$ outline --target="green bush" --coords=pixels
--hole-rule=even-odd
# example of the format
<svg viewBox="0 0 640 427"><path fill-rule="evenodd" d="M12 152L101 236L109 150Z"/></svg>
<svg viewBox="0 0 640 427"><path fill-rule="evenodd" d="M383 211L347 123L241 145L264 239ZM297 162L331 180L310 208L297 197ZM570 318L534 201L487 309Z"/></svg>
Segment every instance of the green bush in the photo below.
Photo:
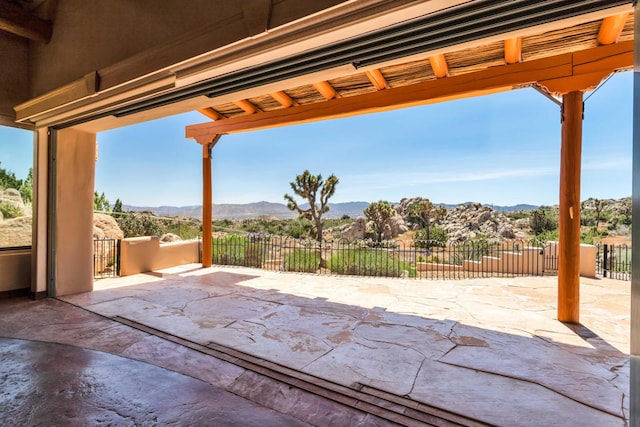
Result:
<svg viewBox="0 0 640 427"><path fill-rule="evenodd" d="M427 258L427 262L435 264L440 264L444 263L444 261L441 257L436 255L432 255Z"/></svg>
<svg viewBox="0 0 640 427"><path fill-rule="evenodd" d="M315 273L318 269L320 265L321 259L319 252L311 249L307 250L299 249L294 249L293 251L285 256L283 262L283 267L285 271L296 272Z"/></svg>
<svg viewBox="0 0 640 427"><path fill-rule="evenodd" d="M292 237L298 239L302 238L311 237L313 232L313 226L312 222L306 219L302 218L298 218L293 220L289 220L285 223L284 232L278 233L284 235Z"/></svg>
<svg viewBox="0 0 640 427"><path fill-rule="evenodd" d="M452 264L458 265L462 265L464 261L480 261L483 256L488 256L492 251L495 245L488 240L484 235L479 234L479 235L472 239L461 243L452 247L454 251L453 255L450 259Z"/></svg>
<svg viewBox="0 0 640 427"><path fill-rule="evenodd" d="M145 236L157 236L159 237L164 234L158 218L155 218L153 214L128 212L127 214L117 216L115 219L123 233L125 238Z"/></svg>
<svg viewBox="0 0 640 427"><path fill-rule="evenodd" d="M448 238L446 230L441 227L434 226L430 227L429 238L428 242L426 239L426 229L421 229L416 232L413 239L415 246L420 248L441 247L445 246Z"/></svg>
<svg viewBox="0 0 640 427"><path fill-rule="evenodd" d="M544 208L545 207L541 207L531 212L530 222L530 226L533 233L537 235L545 231L552 231L558 227L558 221L556 215L549 210Z"/></svg>
<svg viewBox="0 0 640 427"><path fill-rule="evenodd" d="M547 242L552 241L558 241L559 239L558 229L557 228L553 230L548 230L541 233L531 240L531 245L540 247L544 246Z"/></svg>
<svg viewBox="0 0 640 427"><path fill-rule="evenodd" d="M581 243L593 245L594 244L600 243L602 237L609 234L606 232L599 232L596 227L592 227L586 232L581 234L580 239Z"/></svg>
<svg viewBox="0 0 640 427"><path fill-rule="evenodd" d="M337 274L350 275L400 277L405 271L409 272L410 276L415 276L415 270L411 269L409 264L394 258L392 255L382 250L362 249L349 249L337 251L333 254L329 260L328 266L331 271Z"/></svg>
<svg viewBox="0 0 640 427"><path fill-rule="evenodd" d="M0 211L5 219L20 217L25 215L22 209L14 204L6 202L0 202Z"/></svg>
<svg viewBox="0 0 640 427"><path fill-rule="evenodd" d="M164 221L168 223L163 227L163 234L172 233L180 236L183 240L187 240L194 239L200 236L201 230L201 225L194 223L184 222L168 221Z"/></svg>
<svg viewBox="0 0 640 427"><path fill-rule="evenodd" d="M265 258L265 253L262 249L262 244L255 242L251 242L248 237L236 235L231 235L218 238L213 238L212 245L212 263L219 265L231 265L253 267L261 268Z"/></svg>

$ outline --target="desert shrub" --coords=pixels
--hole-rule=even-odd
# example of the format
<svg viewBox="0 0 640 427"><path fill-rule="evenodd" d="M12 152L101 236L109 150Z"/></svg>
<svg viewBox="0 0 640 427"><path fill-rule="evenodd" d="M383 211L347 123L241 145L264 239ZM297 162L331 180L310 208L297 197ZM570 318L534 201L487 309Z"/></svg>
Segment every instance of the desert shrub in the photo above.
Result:
<svg viewBox="0 0 640 427"><path fill-rule="evenodd" d="M183 240L187 240L194 239L200 236L201 230L201 225L195 223L183 222L172 221L163 227L163 234L171 233L180 236Z"/></svg>
<svg viewBox="0 0 640 427"><path fill-rule="evenodd" d="M23 210L18 206L12 203L4 202L0 202L0 211L5 219L21 217L24 216Z"/></svg>
<svg viewBox="0 0 640 427"><path fill-rule="evenodd" d="M545 231L549 231L553 230L557 228L558 224L557 218L548 210L543 208L539 208L531 212L530 222L530 226L533 233L537 235Z"/></svg>
<svg viewBox="0 0 640 427"><path fill-rule="evenodd" d="M376 276L399 277L407 270L411 276L415 276L415 270L411 269L408 264L395 258L393 255L382 250L360 249L347 249L334 252L328 262L329 269L336 274L370 276Z"/></svg>
<svg viewBox="0 0 640 427"><path fill-rule="evenodd" d="M130 213L117 216L116 221L123 232L125 238L145 236L160 236L164 234L161 226L157 218L155 218L152 214L138 213Z"/></svg>
<svg viewBox="0 0 640 427"><path fill-rule="evenodd" d="M426 229L421 229L416 232L414 236L414 245L420 248L443 247L445 246L448 238L446 230L441 227L434 226L430 228L430 238L427 242L426 237Z"/></svg>
<svg viewBox="0 0 640 427"><path fill-rule="evenodd" d="M247 236L232 235L212 239L212 263L219 265L231 265L253 267L261 267L265 258L265 253L262 249L262 245L258 242L253 242Z"/></svg>
<svg viewBox="0 0 640 427"><path fill-rule="evenodd" d="M457 245L450 247L454 250L453 254L450 258L452 264L462 265L463 261L480 261L482 257L490 254L494 245L485 236L480 234L474 238L460 243Z"/></svg>
<svg viewBox="0 0 640 427"><path fill-rule="evenodd" d="M291 220L286 223L286 227L284 229L284 233L280 233L297 239L311 237L313 232L313 226L312 222L306 219L302 218L296 218L298 219Z"/></svg>
<svg viewBox="0 0 640 427"><path fill-rule="evenodd" d="M512 220L516 220L520 219L529 218L530 216L530 212L526 211L516 211L514 212L508 212L504 213L505 216Z"/></svg>
<svg viewBox="0 0 640 427"><path fill-rule="evenodd" d="M544 231L536 236L535 238L531 240L531 245L540 247L545 245L548 241L558 241L559 239L558 229Z"/></svg>
<svg viewBox="0 0 640 427"><path fill-rule="evenodd" d="M312 249L305 250L303 249L295 249L285 256L283 262L283 267L285 271L296 272L315 273L318 269L320 265L321 259L320 253Z"/></svg>
<svg viewBox="0 0 640 427"><path fill-rule="evenodd" d="M606 232L599 232L595 226L588 230L584 233L581 233L580 239L581 243L594 245L601 242L602 237L609 234Z"/></svg>
<svg viewBox="0 0 640 427"><path fill-rule="evenodd" d="M440 264L444 263L444 261L441 257L436 255L432 255L427 258L427 262L436 264Z"/></svg>

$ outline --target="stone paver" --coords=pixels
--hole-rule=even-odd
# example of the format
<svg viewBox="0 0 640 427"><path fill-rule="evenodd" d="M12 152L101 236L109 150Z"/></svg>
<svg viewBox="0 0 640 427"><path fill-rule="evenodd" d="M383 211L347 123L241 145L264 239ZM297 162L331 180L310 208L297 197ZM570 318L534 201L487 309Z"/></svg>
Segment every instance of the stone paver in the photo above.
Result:
<svg viewBox="0 0 640 427"><path fill-rule="evenodd" d="M194 265L166 270L158 274L97 281L96 292L65 297L66 301L107 316L121 316L205 344L218 343L349 386L360 383L500 425L624 425L628 413L629 355L629 282L582 279L582 325L572 326L556 321L556 277L481 279L449 281L322 276L282 273L239 268L196 269Z"/></svg>
<svg viewBox="0 0 640 427"><path fill-rule="evenodd" d="M108 426L162 425L271 426L275 427L308 425L293 417L277 412L199 380L149 364L106 353L60 344L0 338L0 426L82 426L99 425Z"/></svg>

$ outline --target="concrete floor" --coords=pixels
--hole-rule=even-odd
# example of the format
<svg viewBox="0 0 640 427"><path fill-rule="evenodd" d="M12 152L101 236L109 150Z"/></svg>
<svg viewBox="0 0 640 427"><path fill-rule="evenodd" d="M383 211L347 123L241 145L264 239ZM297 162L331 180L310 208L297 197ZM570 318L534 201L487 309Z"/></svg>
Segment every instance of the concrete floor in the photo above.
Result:
<svg viewBox="0 0 640 427"><path fill-rule="evenodd" d="M302 393L281 398L260 396L246 390L255 386L255 378L238 367L185 349L108 319L120 317L207 345L227 346L353 388L367 386L463 414L491 424L507 426L625 426L628 413L629 363L629 282L582 279L581 325L571 326L555 321L556 277L442 281L302 275L237 268L200 269L194 264L164 271L96 282L95 291L61 299L102 316L98 316L59 301L0 303L0 336L76 345L147 362L186 375L240 396L251 396L252 402L278 410L256 409L256 417L285 416L283 424L303 421L319 425L384 425L375 417L330 406ZM29 317L23 315L26 306L32 307Z"/></svg>

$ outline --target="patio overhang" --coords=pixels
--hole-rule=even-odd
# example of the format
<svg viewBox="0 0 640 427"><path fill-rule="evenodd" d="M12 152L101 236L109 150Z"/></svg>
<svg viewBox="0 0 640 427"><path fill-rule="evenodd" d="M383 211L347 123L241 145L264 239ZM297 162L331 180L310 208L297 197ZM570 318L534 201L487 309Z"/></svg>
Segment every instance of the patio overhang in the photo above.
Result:
<svg viewBox="0 0 640 427"><path fill-rule="evenodd" d="M405 73L404 79L392 86L389 82L395 76L389 68L372 67L344 78L350 85L321 81L309 85L318 94L311 103L303 94L309 89L294 88L250 99L241 99L231 102L233 110L227 105L216 105L198 110L214 121L186 126L186 137L196 140L204 149L219 139L222 135L345 117L483 95L520 88L534 86L551 96L562 97L562 139L560 181L559 235L560 245L558 276L558 320L574 323L579 323L580 166L582 142L583 92L595 89L609 74L633 67L634 43L631 39L619 41L626 25L628 35L631 15L624 13L607 17L595 24L591 22L593 42L598 46L550 55L540 55L536 59L522 60L522 37L506 38L500 45L500 64L486 61L486 45L466 50L470 55L485 58L476 68L461 74L450 69L446 55L442 53L430 56L419 64L409 63L392 67L395 75ZM203 167L203 188L210 189L210 156ZM411 73L417 74L427 67L431 68L430 77L418 82L406 76ZM211 218L211 194L204 192L203 217ZM211 232L203 233L203 248L211 247ZM547 43L551 43L553 36L548 35Z"/></svg>

